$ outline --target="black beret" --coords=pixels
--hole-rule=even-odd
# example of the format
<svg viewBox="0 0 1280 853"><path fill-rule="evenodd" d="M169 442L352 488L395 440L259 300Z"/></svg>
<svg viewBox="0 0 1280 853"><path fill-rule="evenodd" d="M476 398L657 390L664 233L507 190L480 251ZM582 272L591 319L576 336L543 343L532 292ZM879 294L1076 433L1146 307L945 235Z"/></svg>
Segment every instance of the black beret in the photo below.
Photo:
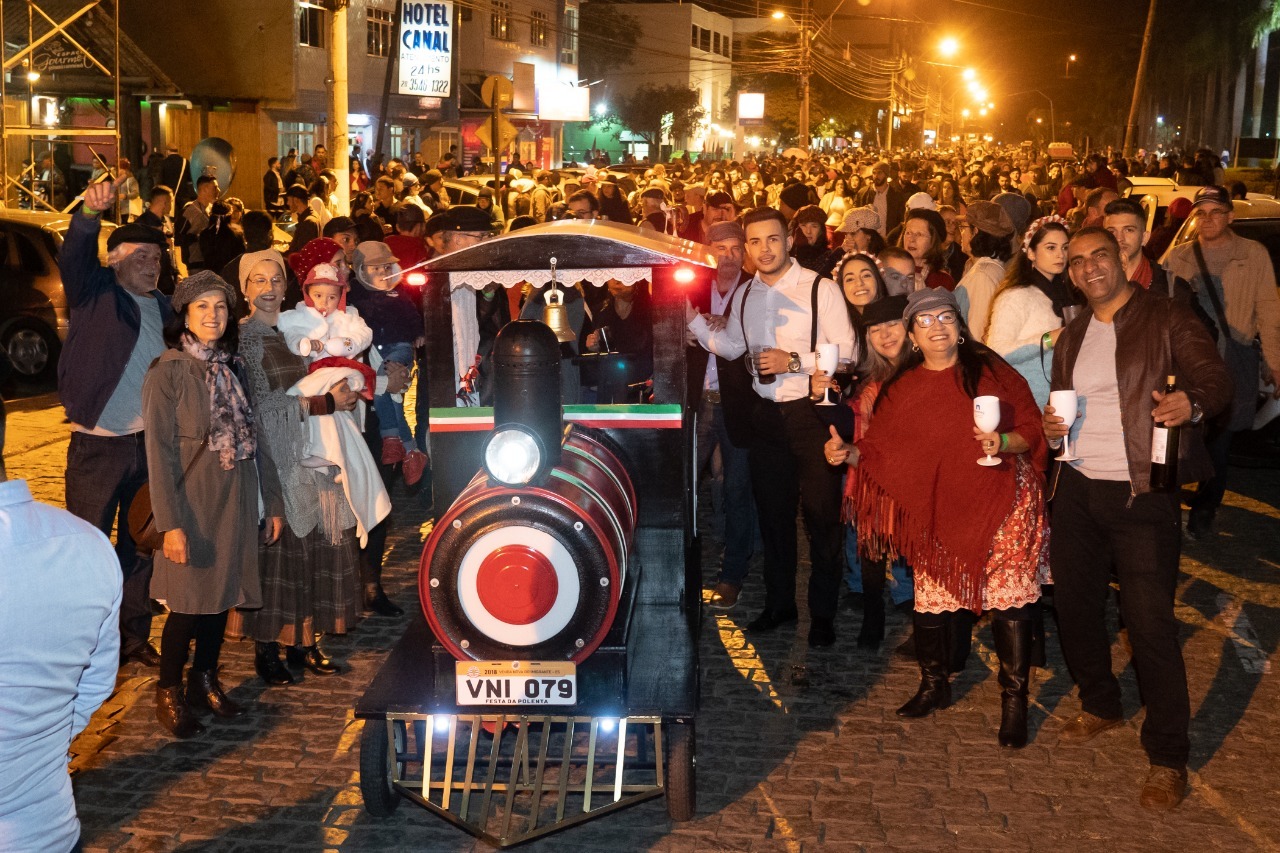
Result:
<svg viewBox="0 0 1280 853"><path fill-rule="evenodd" d="M133 222L114 229L107 238L107 248L110 250L123 243L166 245L167 241L164 234L158 229L138 222Z"/></svg>
<svg viewBox="0 0 1280 853"><path fill-rule="evenodd" d="M491 231L492 223L489 214L473 205L456 205L433 217L433 221L438 220L436 230L441 231L470 232L487 232Z"/></svg>
<svg viewBox="0 0 1280 853"><path fill-rule="evenodd" d="M899 295L885 296L865 306L861 315L861 322L864 329L887 322L903 320L907 305L907 297L904 293Z"/></svg>

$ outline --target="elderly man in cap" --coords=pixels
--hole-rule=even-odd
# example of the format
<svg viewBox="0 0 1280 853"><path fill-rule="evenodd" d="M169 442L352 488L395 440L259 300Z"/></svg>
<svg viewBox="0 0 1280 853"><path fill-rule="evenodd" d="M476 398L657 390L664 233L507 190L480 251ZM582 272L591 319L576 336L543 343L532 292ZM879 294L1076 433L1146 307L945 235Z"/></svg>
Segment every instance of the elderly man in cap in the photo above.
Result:
<svg viewBox="0 0 1280 853"><path fill-rule="evenodd" d="M101 212L111 209L115 197L110 182L87 187L81 212L71 218L58 263L72 323L58 364L59 394L72 428L66 472L66 508L110 536L113 526L117 528L116 551L123 575L124 591L120 613L121 657L156 667L160 654L150 642L151 614L149 596L151 557L138 554L126 521L131 501L147 479L141 396L143 379L150 363L165 351L162 328L172 315L169 300L157 290L165 239L159 230L135 223L115 229L108 240L108 268L97 263Z"/></svg>
<svg viewBox="0 0 1280 853"><path fill-rule="evenodd" d="M663 233L669 233L670 229L671 218L667 209L667 195L664 189L654 186L650 186L640 192L641 206L641 219L637 224L641 229L657 231Z"/></svg>
<svg viewBox="0 0 1280 853"><path fill-rule="evenodd" d="M1267 249L1261 243L1241 237L1233 231L1234 204L1226 187L1211 185L1198 190L1192 207L1198 223L1197 237L1170 250L1164 265L1169 275L1190 285L1202 315L1212 318L1218 349L1231 371L1236 390L1233 404L1222 418L1210 425L1207 440L1215 476L1199 485L1185 529L1191 538L1198 539L1212 534L1212 523L1225 494L1229 450L1235 431L1251 429L1254 416L1259 370L1255 339L1260 339L1263 365L1276 383L1275 396L1280 398L1280 305L1274 271Z"/></svg>
<svg viewBox="0 0 1280 853"><path fill-rule="evenodd" d="M715 191L701 199L701 209L689 215L686 221L686 225L679 236L697 242L708 243L707 235L712 227L718 223L734 221L737 214L737 208L733 198L727 191Z"/></svg>
<svg viewBox="0 0 1280 853"><path fill-rule="evenodd" d="M742 359L725 359L696 344L696 338L687 355L688 401L700 401L696 420L697 442L696 476L710 476L714 526L722 533L723 551L720 569L709 602L712 608L725 611L735 607L759 535L753 499L749 460L753 392L750 376ZM718 318L717 326L727 318L734 293L752 277L743 270L745 255L745 234L741 226L730 220L709 225L705 241L717 259L717 276L709 289L690 298L700 314Z"/></svg>

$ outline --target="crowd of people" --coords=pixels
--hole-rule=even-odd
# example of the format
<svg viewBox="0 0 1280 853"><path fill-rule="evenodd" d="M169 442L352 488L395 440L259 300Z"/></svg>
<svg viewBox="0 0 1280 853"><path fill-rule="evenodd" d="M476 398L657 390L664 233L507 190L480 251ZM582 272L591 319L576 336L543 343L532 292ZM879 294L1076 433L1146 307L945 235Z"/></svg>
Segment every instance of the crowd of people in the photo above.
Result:
<svg viewBox="0 0 1280 853"><path fill-rule="evenodd" d="M393 482L416 485L428 469L422 413L406 411L405 395L427 352L420 299L404 270L501 233L556 219L613 222L704 244L718 262L713 282L688 303L688 404L696 413L698 478L709 480L723 557L707 600L721 612L734 608L759 550L766 604L744 630L763 634L797 622L798 509L809 537L808 645L820 649L836 642L842 577L863 604L858 646L878 649L885 635L885 591L911 614L920 688L896 713L918 718L949 706L951 675L966 666L975 618L991 613L1002 693L1000 745L1024 746L1031 668L1044 663L1045 596L1050 593L1064 655L1079 688L1081 710L1058 737L1079 744L1122 722L1104 613L1113 574L1147 712L1141 737L1152 766L1139 798L1150 809L1173 809L1185 795L1190 700L1172 605L1183 531L1178 492L1152 486L1153 430L1181 427L1176 484L1198 483L1185 534L1210 537L1225 487L1230 439L1252 413L1259 369L1280 376L1280 302L1267 250L1232 233L1233 199L1208 155L1189 159L1203 187L1165 228L1194 213L1200 228L1161 264L1141 206L1119 194L1128 175L1184 168L1158 155L1052 163L1016 152L972 157L847 154L611 168L605 161L561 173L517 165L479 188L476 205L451 203L443 181L461 171L452 152L437 163L354 161L351 208L341 209L324 149L272 160L264 179L265 210L224 198L214 176L200 176L175 217L173 187L91 183L68 229L59 261L72 323L59 365L59 393L73 429L66 467L66 509L114 540L120 587L93 618L119 622L107 650L122 661L157 667L156 719L179 739L200 735L203 716L236 717L247 712L221 688L218 657L225 637L253 641L256 674L272 687L339 671L320 638L355 630L363 615L402 616L380 585ZM653 360L647 285L610 282L607 288L565 288L572 349L625 353L631 382L566 387L566 402L642 399ZM481 349L510 318L542 316L537 289L484 289L475 301ZM485 404L488 364L478 360L463 402ZM151 550L131 517L144 500L157 541ZM102 216L115 215L105 268L97 259ZM154 599L168 608L158 650L150 641ZM283 252L274 231L287 212L293 235ZM0 506L30 499L0 487ZM141 194L146 209L120 215ZM84 549L108 547L95 533Z"/></svg>

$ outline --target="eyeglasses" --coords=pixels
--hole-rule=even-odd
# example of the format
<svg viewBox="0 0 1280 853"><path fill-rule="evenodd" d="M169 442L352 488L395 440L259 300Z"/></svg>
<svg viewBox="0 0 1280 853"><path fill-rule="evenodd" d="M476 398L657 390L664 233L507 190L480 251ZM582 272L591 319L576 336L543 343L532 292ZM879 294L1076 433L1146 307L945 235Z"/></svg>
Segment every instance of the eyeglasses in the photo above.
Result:
<svg viewBox="0 0 1280 853"><path fill-rule="evenodd" d="M957 321L957 313L953 310L945 310L936 315L926 314L919 314L913 319L913 324L921 328L929 328L939 321L945 325L955 325Z"/></svg>
<svg viewBox="0 0 1280 853"><path fill-rule="evenodd" d="M284 277L277 276L269 279L262 277L256 277L248 279L250 283L259 286L264 286L270 284L273 288L284 283Z"/></svg>

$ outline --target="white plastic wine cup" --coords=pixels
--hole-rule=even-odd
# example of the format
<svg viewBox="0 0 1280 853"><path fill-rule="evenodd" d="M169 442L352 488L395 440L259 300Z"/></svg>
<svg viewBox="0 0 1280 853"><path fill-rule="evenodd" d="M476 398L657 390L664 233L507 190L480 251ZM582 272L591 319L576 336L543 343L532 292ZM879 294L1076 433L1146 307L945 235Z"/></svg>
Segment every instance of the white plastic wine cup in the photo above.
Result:
<svg viewBox="0 0 1280 853"><path fill-rule="evenodd" d="M982 433L994 432L999 426L1000 420L1000 399L995 396L979 396L974 399L974 423ZM1001 464L1000 459L989 453L982 459L978 459L978 464L987 467L992 467Z"/></svg>
<svg viewBox="0 0 1280 853"><path fill-rule="evenodd" d="M1062 452L1055 458L1060 461L1072 461L1078 459L1070 452L1070 429L1078 413L1078 398L1076 390L1060 390L1050 392L1049 404L1054 410L1055 415L1062 418L1068 433L1063 439Z"/></svg>
<svg viewBox="0 0 1280 853"><path fill-rule="evenodd" d="M828 380L833 377L839 365L839 345L832 343L817 344L817 368L827 375ZM832 406L837 404L832 398L832 390L829 386L824 390L822 400L815 405Z"/></svg>

